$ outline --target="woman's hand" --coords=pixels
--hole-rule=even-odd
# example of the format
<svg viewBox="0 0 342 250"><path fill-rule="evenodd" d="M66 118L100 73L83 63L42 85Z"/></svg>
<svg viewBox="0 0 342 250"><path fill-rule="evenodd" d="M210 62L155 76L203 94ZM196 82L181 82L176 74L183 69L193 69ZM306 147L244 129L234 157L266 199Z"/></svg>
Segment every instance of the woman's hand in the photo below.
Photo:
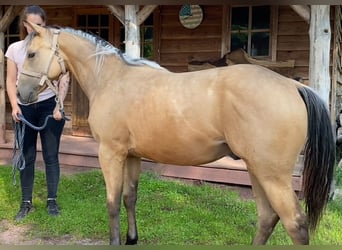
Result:
<svg viewBox="0 0 342 250"><path fill-rule="evenodd" d="M20 121L20 117L19 119L18 114L22 114L21 110L19 106L20 105L15 105L12 109L12 117L15 122L19 122Z"/></svg>
<svg viewBox="0 0 342 250"><path fill-rule="evenodd" d="M59 109L59 105L57 104L53 112L53 118L56 120L61 120L63 117Z"/></svg>

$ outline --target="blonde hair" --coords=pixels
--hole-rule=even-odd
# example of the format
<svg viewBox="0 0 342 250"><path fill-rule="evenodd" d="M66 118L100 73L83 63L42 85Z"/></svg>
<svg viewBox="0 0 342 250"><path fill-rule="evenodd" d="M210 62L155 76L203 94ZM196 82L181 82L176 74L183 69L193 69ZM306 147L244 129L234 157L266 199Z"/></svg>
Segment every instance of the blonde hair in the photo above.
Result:
<svg viewBox="0 0 342 250"><path fill-rule="evenodd" d="M47 16L45 12L40 6L36 5L30 5L25 7L21 14L19 22L20 38L22 41L28 34L28 33L24 25L24 21L26 21L28 15L30 14L34 14L39 15L44 23L48 22L47 21Z"/></svg>

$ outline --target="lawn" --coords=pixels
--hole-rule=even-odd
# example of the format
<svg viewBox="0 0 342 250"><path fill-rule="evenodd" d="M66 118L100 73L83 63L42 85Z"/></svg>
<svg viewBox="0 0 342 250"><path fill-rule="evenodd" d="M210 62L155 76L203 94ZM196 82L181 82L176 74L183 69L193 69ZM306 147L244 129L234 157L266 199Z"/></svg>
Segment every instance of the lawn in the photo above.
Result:
<svg viewBox="0 0 342 250"><path fill-rule="evenodd" d="M238 194L226 187L204 184L196 186L179 181L171 181L162 179L158 176L150 173L143 173L140 178L137 208L137 221L139 232L139 244L144 245L241 245L250 244L255 233L257 220L255 203L251 200L241 200ZM62 209L62 215L55 218L48 217L46 210L46 192L44 172L37 171L36 176L33 202L36 209L21 224L31 225L31 237L61 237L65 235L71 235L80 239L84 238L101 239L107 242L109 233L108 218L106 208L105 187L102 175L98 169L91 172L61 177L58 201ZM316 233L311 236L311 245L342 245L342 200L336 200L329 203L325 214ZM20 200L20 189L18 185L14 187L10 167L1 166L0 171L0 220L12 221L18 209ZM278 224L268 243L270 245L285 245L292 243L284 231L282 225ZM121 211L121 222L123 242L127 227L124 207Z"/></svg>

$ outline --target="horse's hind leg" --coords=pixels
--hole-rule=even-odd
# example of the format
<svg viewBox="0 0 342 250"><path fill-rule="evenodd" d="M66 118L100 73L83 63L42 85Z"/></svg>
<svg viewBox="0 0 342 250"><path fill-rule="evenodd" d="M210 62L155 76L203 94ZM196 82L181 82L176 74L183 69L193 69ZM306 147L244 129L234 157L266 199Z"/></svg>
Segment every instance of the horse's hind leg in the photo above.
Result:
<svg viewBox="0 0 342 250"><path fill-rule="evenodd" d="M273 166L277 166L278 169L288 170L284 171L272 171L276 169L265 164L262 165L263 169L262 173L257 171L251 171L257 179L260 185L264 191L268 199L269 203L280 218L288 234L291 238L294 244L309 244L308 224L307 219L301 208L298 200L292 186L292 168L285 167L285 165L281 166L280 161L278 163L274 162ZM262 169L260 164L259 169Z"/></svg>
<svg viewBox="0 0 342 250"><path fill-rule="evenodd" d="M257 233L252 243L258 245L262 244L266 244L267 241L273 231L274 227L275 227L279 220L279 216L275 212L268 201L265 193L258 181L253 174L250 174L254 196L256 202L258 214L258 228Z"/></svg>
<svg viewBox="0 0 342 250"><path fill-rule="evenodd" d="M127 212L128 227L126 245L130 245L137 244L138 238L135 207L137 198L137 194L138 184L140 172L140 158L132 157L128 157L125 164L124 171L123 195L124 204Z"/></svg>

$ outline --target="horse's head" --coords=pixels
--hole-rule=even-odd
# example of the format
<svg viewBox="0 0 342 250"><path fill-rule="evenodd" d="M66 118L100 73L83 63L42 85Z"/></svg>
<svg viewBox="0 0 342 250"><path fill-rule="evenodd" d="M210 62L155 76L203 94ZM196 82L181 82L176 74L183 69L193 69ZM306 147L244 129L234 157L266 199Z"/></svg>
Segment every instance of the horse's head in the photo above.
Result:
<svg viewBox="0 0 342 250"><path fill-rule="evenodd" d="M58 79L59 76L66 71L63 58L60 54L58 43L59 30L57 29L41 27L32 23L28 23L34 31L26 38L27 44L27 52L18 83L17 91L19 99L23 103L30 103L35 102L38 98L38 94L48 87L48 86L54 90L56 88L52 83L52 81Z"/></svg>

